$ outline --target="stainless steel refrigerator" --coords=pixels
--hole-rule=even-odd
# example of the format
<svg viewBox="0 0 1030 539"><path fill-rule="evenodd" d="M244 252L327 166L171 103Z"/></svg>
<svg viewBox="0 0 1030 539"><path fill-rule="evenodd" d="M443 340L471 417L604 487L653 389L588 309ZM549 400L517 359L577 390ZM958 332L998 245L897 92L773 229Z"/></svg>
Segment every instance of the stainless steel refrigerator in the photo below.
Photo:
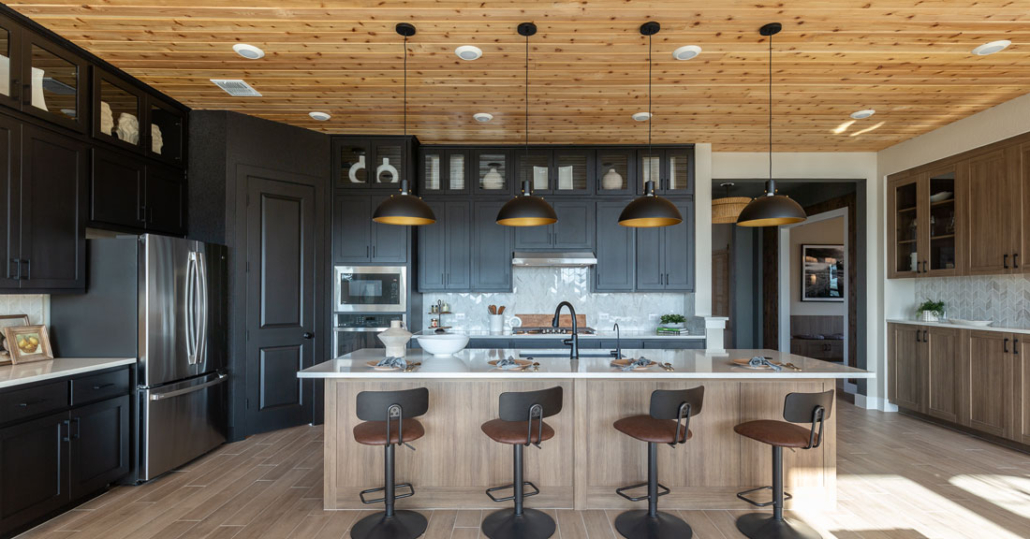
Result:
<svg viewBox="0 0 1030 539"><path fill-rule="evenodd" d="M137 479L143 482L176 468L225 442L228 421L227 324L227 249L223 246L164 236L146 235L92 240L87 243L87 294L51 297L51 322L55 353L62 357L137 357Z"/></svg>

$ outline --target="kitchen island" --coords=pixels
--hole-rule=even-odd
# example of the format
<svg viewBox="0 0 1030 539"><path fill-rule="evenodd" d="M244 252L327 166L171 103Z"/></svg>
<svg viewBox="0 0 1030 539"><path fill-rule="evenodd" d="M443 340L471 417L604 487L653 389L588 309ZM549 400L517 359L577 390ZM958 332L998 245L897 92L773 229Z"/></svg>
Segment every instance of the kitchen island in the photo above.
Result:
<svg viewBox="0 0 1030 539"><path fill-rule="evenodd" d="M354 410L356 396L360 391L429 388L430 411L420 419L427 435L413 444L418 450L397 449L397 480L414 484L418 495L398 501L398 508L496 508L483 491L511 482L511 448L491 441L480 431L480 424L497 417L498 396L505 391L527 391L561 385L564 389L564 410L546 421L558 433L538 450L531 448L526 453L525 478L539 486L542 493L526 500L529 507L599 509L636 507L615 493L616 488L645 481L647 472L647 445L617 432L611 425L621 417L647 413L652 390L705 386L704 410L690 421L694 438L680 447L659 446L659 478L673 492L660 500L664 509L743 509L749 507L734 496L737 492L770 483L772 464L768 447L735 434L733 425L753 419L781 419L784 396L791 392L817 392L835 388L837 378L872 378L872 373L814 359L767 350L623 350L624 357L644 357L671 367L626 372L609 366L612 358L601 351L581 351L580 360L570 361L567 350L466 349L450 357L434 357L413 349L405 360L423 363L416 371L379 371L367 365L383 358L383 349L364 349L301 371L300 378L325 379L325 451L324 506L327 510L365 508L357 492L383 484L383 451L354 442L351 429L359 422ZM836 414L826 421L824 439L820 448L784 454L786 485L794 497L787 507L834 507L836 503ZM753 370L733 365L730 361L757 355L795 364L800 370ZM487 362L509 356L539 362L536 370L497 370Z"/></svg>

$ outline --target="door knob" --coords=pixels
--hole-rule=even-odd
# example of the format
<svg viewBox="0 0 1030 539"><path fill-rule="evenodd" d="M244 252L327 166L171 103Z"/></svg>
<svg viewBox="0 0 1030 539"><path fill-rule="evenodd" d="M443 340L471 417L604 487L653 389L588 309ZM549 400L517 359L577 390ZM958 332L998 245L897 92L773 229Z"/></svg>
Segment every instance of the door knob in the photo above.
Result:
<svg viewBox="0 0 1030 539"><path fill-rule="evenodd" d="M305 339L309 340L313 338L314 337L314 333L310 332L306 332L301 336Z"/></svg>

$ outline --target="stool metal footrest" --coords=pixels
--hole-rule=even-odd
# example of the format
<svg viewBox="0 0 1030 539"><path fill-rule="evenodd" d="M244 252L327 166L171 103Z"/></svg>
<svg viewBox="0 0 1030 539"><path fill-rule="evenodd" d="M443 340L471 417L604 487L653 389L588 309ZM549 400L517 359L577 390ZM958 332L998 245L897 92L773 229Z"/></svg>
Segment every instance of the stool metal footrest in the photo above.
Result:
<svg viewBox="0 0 1030 539"><path fill-rule="evenodd" d="M775 502L775 496L771 501L763 503L750 499L747 495L760 491L767 490L773 491L773 487L769 486L763 486L741 492L736 494L738 498L748 503L757 507L767 507L773 505ZM792 495L790 493L784 492L784 496L783 500L786 501L792 499Z"/></svg>
<svg viewBox="0 0 1030 539"><path fill-rule="evenodd" d="M498 503L515 500L515 495L502 498L498 498L493 495L493 492L510 489L514 489L515 483L486 489L486 493L491 500ZM523 481L523 487L528 486L532 488L533 492L526 492L523 494L523 498L534 496L540 493L538 487L530 481Z"/></svg>
<svg viewBox="0 0 1030 539"><path fill-rule="evenodd" d="M616 493L622 497L632 502L636 502L650 499L650 495L646 495L638 497L631 497L624 492L630 490L649 486L647 482L616 489ZM672 491L667 487L657 482L657 484L659 491L657 495L659 497L669 494Z"/></svg>
<svg viewBox="0 0 1030 539"><path fill-rule="evenodd" d="M371 500L366 500L365 495L377 492L385 492L385 487L377 487L379 488L368 489L360 492L359 496L363 504L371 504L382 503L387 499L384 497ZM403 483L401 484L395 484L395 488L406 488L410 491L403 494L396 494L393 499L396 500L412 497L415 493L415 491L412 484L408 483Z"/></svg>

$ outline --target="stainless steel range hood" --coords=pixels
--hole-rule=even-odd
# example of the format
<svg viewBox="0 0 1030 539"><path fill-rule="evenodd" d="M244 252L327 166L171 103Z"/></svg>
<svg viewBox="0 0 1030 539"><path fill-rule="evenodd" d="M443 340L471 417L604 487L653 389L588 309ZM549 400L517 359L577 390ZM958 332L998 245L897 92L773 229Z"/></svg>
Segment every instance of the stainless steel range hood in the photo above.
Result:
<svg viewBox="0 0 1030 539"><path fill-rule="evenodd" d="M527 267L585 267L592 266L597 264L597 260L594 254L590 252L522 252L516 251L513 256L512 263L513 266Z"/></svg>

